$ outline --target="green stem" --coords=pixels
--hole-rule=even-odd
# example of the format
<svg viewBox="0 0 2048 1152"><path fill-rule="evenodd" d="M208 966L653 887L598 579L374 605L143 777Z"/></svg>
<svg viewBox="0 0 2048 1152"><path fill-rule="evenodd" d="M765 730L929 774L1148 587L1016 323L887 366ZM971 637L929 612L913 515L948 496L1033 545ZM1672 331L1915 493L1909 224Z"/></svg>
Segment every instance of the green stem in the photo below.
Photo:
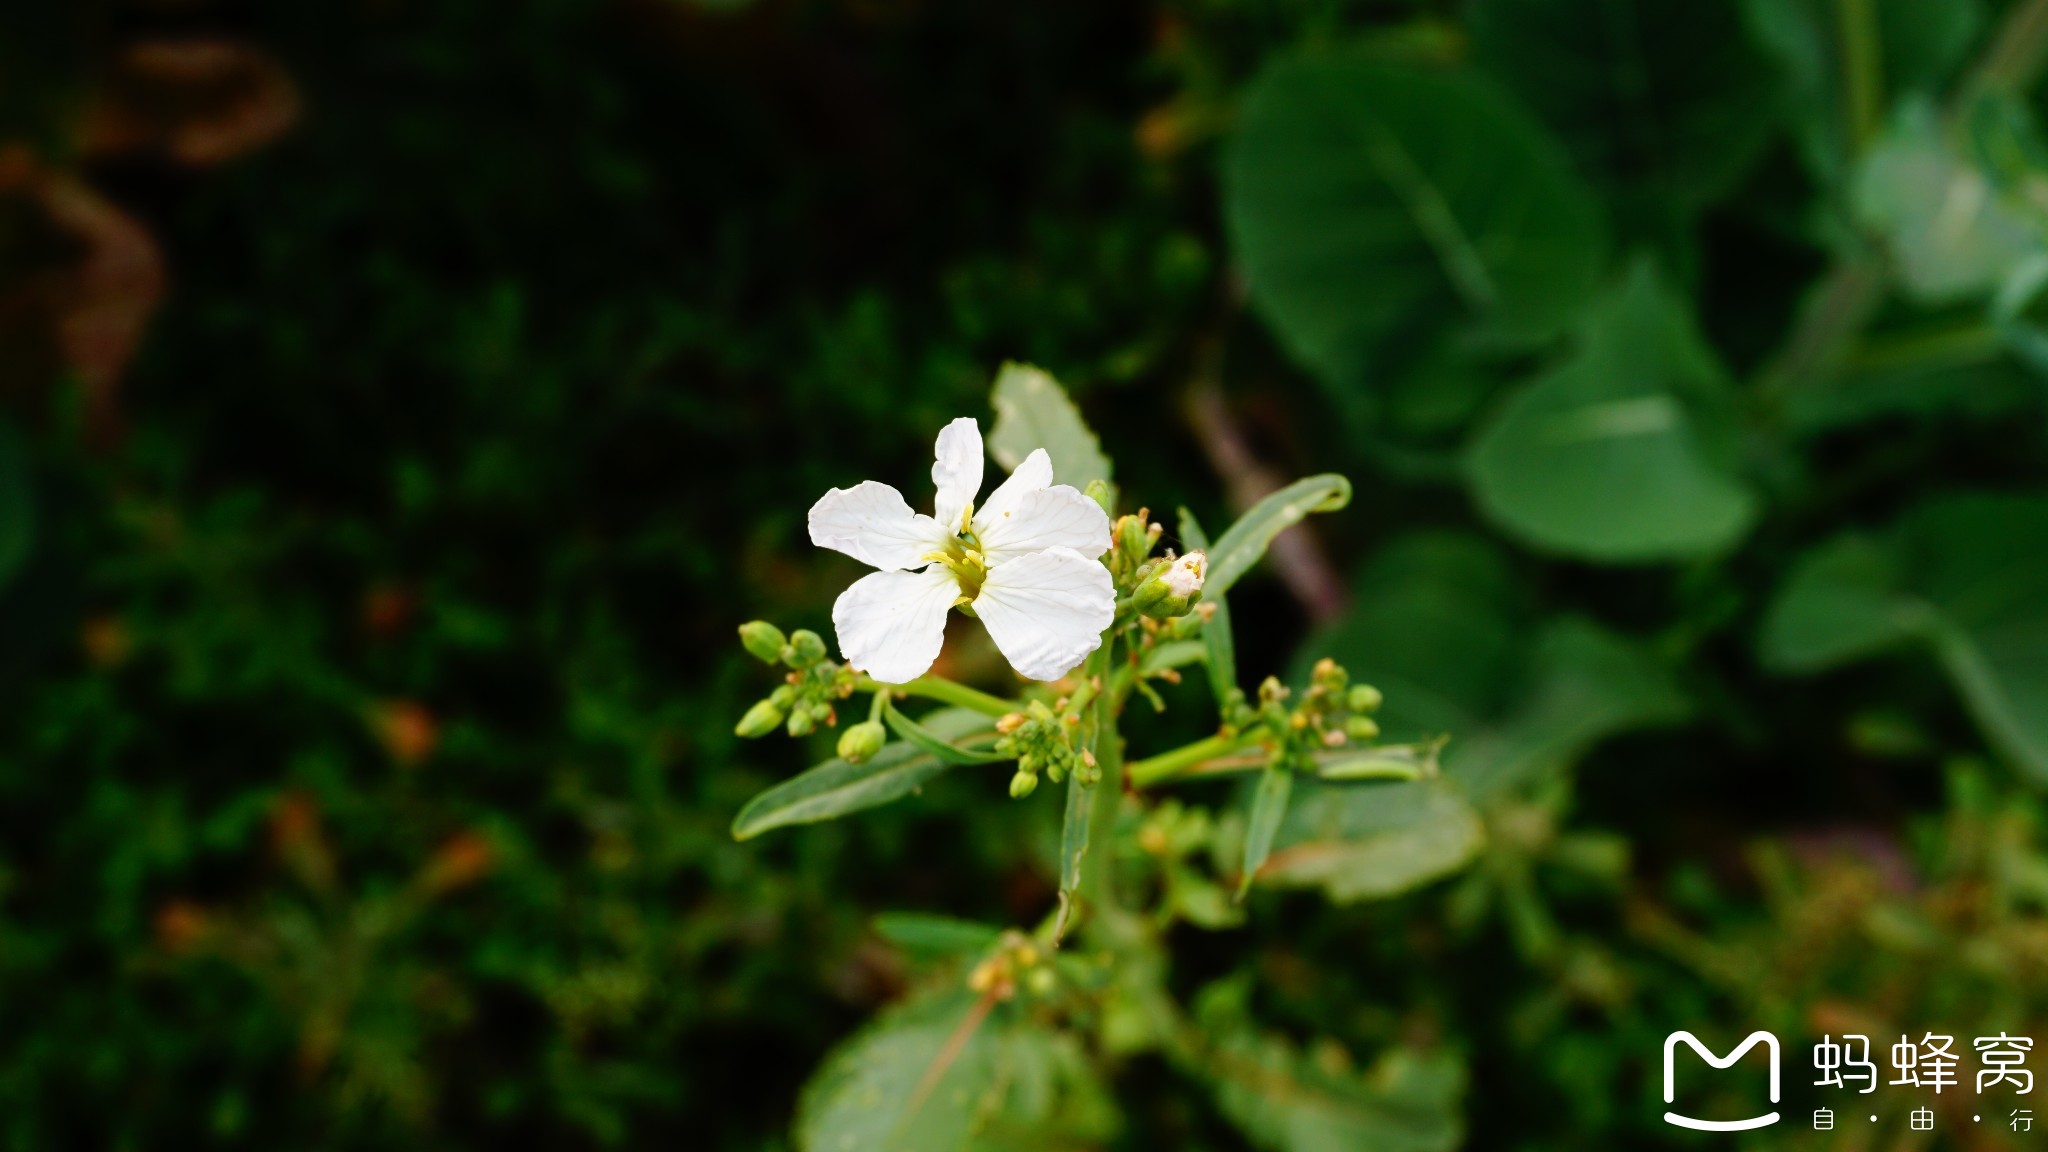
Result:
<svg viewBox="0 0 2048 1152"><path fill-rule="evenodd" d="M1084 680L1102 680L1103 687L1088 706L1088 746L1095 758L1100 777L1088 799L1088 852L1083 856L1077 891L1085 907L1096 913L1112 904L1114 896L1109 879L1111 848L1115 821L1123 790L1123 767L1117 718L1123 698L1110 677L1111 655L1114 645L1114 633L1084 664Z"/></svg>
<svg viewBox="0 0 2048 1152"><path fill-rule="evenodd" d="M922 677L901 685L883 685L864 676L855 685L857 691L877 693L883 690L937 701L998 717L1020 710L1020 704L956 683L942 677L930 676Z"/></svg>
<svg viewBox="0 0 2048 1152"><path fill-rule="evenodd" d="M1131 785L1138 789L1145 789L1191 774L1196 766L1206 761L1229 755L1257 741L1258 735L1232 734L1218 734L1130 764L1127 769Z"/></svg>
<svg viewBox="0 0 2048 1152"><path fill-rule="evenodd" d="M1873 0L1837 0L1838 28L1844 65L1843 77L1851 159L1858 156L1882 128L1883 89L1879 40Z"/></svg>
<svg viewBox="0 0 2048 1152"><path fill-rule="evenodd" d="M1964 104L1986 91L2024 92L2038 79L2044 56L2048 51L2048 0L2026 0L2009 8L2005 19L1977 64L1969 81L1964 87L1960 103Z"/></svg>

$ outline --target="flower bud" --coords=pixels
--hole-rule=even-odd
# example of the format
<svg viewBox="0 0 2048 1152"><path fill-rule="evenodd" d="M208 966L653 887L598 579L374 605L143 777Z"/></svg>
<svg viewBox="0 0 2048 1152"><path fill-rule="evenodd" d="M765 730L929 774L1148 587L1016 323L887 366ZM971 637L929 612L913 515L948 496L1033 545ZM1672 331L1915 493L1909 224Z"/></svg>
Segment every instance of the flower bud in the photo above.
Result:
<svg viewBox="0 0 2048 1152"><path fill-rule="evenodd" d="M1112 494L1106 481L1100 479L1090 480L1083 493L1097 503L1106 514L1114 514L1111 506Z"/></svg>
<svg viewBox="0 0 2048 1152"><path fill-rule="evenodd" d="M791 737L802 737L810 735L815 730L816 724L808 710L798 710L789 715L786 725L786 730Z"/></svg>
<svg viewBox="0 0 2048 1152"><path fill-rule="evenodd" d="M871 720L852 725L843 733L837 744L837 752L840 758L850 763L861 763L875 755L887 742L887 732L883 724Z"/></svg>
<svg viewBox="0 0 2048 1152"><path fill-rule="evenodd" d="M1034 773L1019 771L1013 777L1009 785L1009 794L1014 799L1022 799L1030 795L1037 788L1038 776Z"/></svg>
<svg viewBox="0 0 2048 1152"><path fill-rule="evenodd" d="M1192 552L1165 565L1139 586L1133 597L1133 605L1141 614L1156 619L1169 619L1187 614L1200 598L1206 577L1207 559L1203 552Z"/></svg>
<svg viewBox="0 0 2048 1152"><path fill-rule="evenodd" d="M791 664L800 668L806 668L818 663L826 657L827 649L821 637L816 633L807 629L798 629L790 635L788 644Z"/></svg>
<svg viewBox="0 0 2048 1152"><path fill-rule="evenodd" d="M763 662L771 665L779 661L782 649L787 641L782 631L774 625L766 621L756 620L741 625L738 630L743 645L748 652Z"/></svg>
<svg viewBox="0 0 2048 1152"><path fill-rule="evenodd" d="M1350 688L1346 701L1347 708L1354 712L1372 712L1379 708L1383 699L1381 691L1369 684L1360 684Z"/></svg>
<svg viewBox="0 0 2048 1152"><path fill-rule="evenodd" d="M1369 717L1361 716L1352 716L1345 722L1345 733L1352 739L1363 741L1375 739L1380 733L1379 725Z"/></svg>
<svg viewBox="0 0 2048 1152"><path fill-rule="evenodd" d="M750 708L735 728L735 735L750 739L765 736L784 722L784 711L771 700L761 700Z"/></svg>

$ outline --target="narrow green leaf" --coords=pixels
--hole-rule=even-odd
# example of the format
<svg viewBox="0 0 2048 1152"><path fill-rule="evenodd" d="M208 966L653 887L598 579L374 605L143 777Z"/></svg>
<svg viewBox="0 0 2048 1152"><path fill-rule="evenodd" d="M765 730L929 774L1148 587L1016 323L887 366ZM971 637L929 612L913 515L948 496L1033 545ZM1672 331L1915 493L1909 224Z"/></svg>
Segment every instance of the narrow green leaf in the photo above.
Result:
<svg viewBox="0 0 2048 1152"><path fill-rule="evenodd" d="M1054 934L1055 941L1062 937L1073 908L1073 901L1080 884L1083 861L1090 845L1090 818L1094 788L1101 785L1084 785L1077 774L1070 774L1063 819L1060 852L1059 883L1060 911Z"/></svg>
<svg viewBox="0 0 2048 1152"><path fill-rule="evenodd" d="M1237 686L1233 627L1226 599L1214 581L1214 562L1212 554L1211 576L1205 583L1203 603L1209 605L1207 618L1202 627L1201 638L1206 651L1208 677L1219 708L1226 706L1230 694ZM1187 551L1209 551L1209 541L1200 524L1189 510L1183 507L1178 511L1178 532Z"/></svg>
<svg viewBox="0 0 2048 1152"><path fill-rule="evenodd" d="M852 764L836 757L762 792L745 805L735 819L732 830L735 839L746 840L776 827L822 821L893 801L913 792L951 765L909 743L890 744L864 763ZM942 739L953 739L989 729L989 718L967 709L945 709L926 718L925 727Z"/></svg>
<svg viewBox="0 0 2048 1152"><path fill-rule="evenodd" d="M1262 774L1254 794L1247 824L1243 863L1237 897L1241 900L1251 886L1254 879L1267 862L1277 833L1286 814L1295 774L1291 766L1283 763L1268 766Z"/></svg>
<svg viewBox="0 0 2048 1152"><path fill-rule="evenodd" d="M1178 640L1159 644L1146 652L1140 663L1140 670L1147 674L1183 667L1206 659L1206 648L1203 642L1196 640Z"/></svg>
<svg viewBox="0 0 2048 1152"><path fill-rule="evenodd" d="M1476 497L1490 519L1531 544L1556 552L1607 562L1646 562L1704 555L1728 548L1747 532L1758 511L1755 495L1737 474L1738 432L1732 386L1693 322L1689 307L1665 287L1651 266L1641 262L1591 315L1577 351L1566 363L1519 388L1472 440L1468 465Z"/></svg>
<svg viewBox="0 0 2048 1152"><path fill-rule="evenodd" d="M1332 901L1344 903L1389 897L1430 882L1461 868L1476 855L1484 840L1483 826L1469 804L1455 789L1440 781L1392 784L1320 782L1304 781L1261 878L1271 884L1320 887Z"/></svg>
<svg viewBox="0 0 2048 1152"><path fill-rule="evenodd" d="M987 951L1001 936L1000 930L988 925L941 915L909 912L887 912L876 915L872 922L875 931L887 941L912 954L926 957L971 956Z"/></svg>
<svg viewBox="0 0 2048 1152"><path fill-rule="evenodd" d="M1013 470L1035 449L1044 448L1052 461L1055 481L1083 489L1093 480L1111 481L1112 465L1070 398L1053 377L1038 367L1006 362L999 371L991 399L997 417L987 440L989 451L1004 468Z"/></svg>
<svg viewBox="0 0 2048 1152"><path fill-rule="evenodd" d="M967 749L939 736L897 710L892 700L885 698L883 708L884 720L893 731L921 751L949 764L962 765L999 763L1013 758L999 753Z"/></svg>
<svg viewBox="0 0 2048 1152"><path fill-rule="evenodd" d="M1341 475L1330 473L1305 478L1265 497L1235 521L1209 552L1210 565L1204 588L1204 599L1223 596L1264 554L1274 537L1312 513L1337 511L1348 505L1353 491L1349 480Z"/></svg>

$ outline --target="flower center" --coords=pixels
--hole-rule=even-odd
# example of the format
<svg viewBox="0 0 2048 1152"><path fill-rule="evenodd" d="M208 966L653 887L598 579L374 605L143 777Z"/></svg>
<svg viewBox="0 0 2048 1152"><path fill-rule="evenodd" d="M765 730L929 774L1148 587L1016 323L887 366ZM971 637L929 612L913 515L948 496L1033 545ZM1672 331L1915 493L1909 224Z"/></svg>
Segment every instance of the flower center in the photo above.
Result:
<svg viewBox="0 0 2048 1152"><path fill-rule="evenodd" d="M963 510L960 531L948 539L943 549L925 554L922 559L940 564L953 573L961 589L961 595L955 604L965 606L978 596L987 574L987 564L980 542L971 528L972 507Z"/></svg>

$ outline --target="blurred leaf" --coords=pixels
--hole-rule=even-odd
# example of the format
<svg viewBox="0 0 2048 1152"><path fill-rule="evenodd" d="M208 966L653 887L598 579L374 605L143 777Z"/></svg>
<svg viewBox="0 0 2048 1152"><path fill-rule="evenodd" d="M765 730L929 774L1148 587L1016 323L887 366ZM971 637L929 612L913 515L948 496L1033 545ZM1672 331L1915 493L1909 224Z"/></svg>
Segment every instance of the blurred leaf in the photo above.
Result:
<svg viewBox="0 0 2048 1152"><path fill-rule="evenodd" d="M1090 845L1090 811L1095 785L1084 784L1078 772L1070 772L1067 778L1067 790L1063 813L1059 861L1059 911L1054 932L1055 942L1063 935L1073 910L1073 901L1080 885L1082 864Z"/></svg>
<svg viewBox="0 0 2048 1152"><path fill-rule="evenodd" d="M1845 536L1815 549L1795 566L1767 613L1759 646L1767 664L1790 672L1818 671L1913 639L1930 644L1989 741L2037 782L2048 782L2048 496L1973 494L1933 498L1916 507L1886 534Z"/></svg>
<svg viewBox="0 0 2048 1152"><path fill-rule="evenodd" d="M1180 640L1161 643L1145 652L1141 662L1141 671L1147 674L1181 667L1207 659L1206 644L1197 640Z"/></svg>
<svg viewBox="0 0 2048 1152"><path fill-rule="evenodd" d="M1266 883L1321 887L1332 901L1344 903L1388 897L1427 883L1457 870L1477 854L1485 839L1479 816L1456 790L1437 780L1408 783L1328 783L1310 778L1300 782L1300 795L1276 838L1275 849L1259 878Z"/></svg>
<svg viewBox="0 0 2048 1152"><path fill-rule="evenodd" d="M941 915L911 912L887 912L876 915L873 920L874 931L890 943L914 955L931 958L978 955L992 947L1002 935L1000 929L979 923Z"/></svg>
<svg viewBox="0 0 2048 1152"><path fill-rule="evenodd" d="M1201 640L1205 649L1208 678L1219 708L1227 704L1231 693L1237 689L1233 627L1227 601L1211 579L1204 582L1203 603L1209 605L1209 615L1202 627ZM1200 524L1189 510L1183 507L1178 514L1178 534L1188 551L1209 550L1209 542Z"/></svg>
<svg viewBox="0 0 2048 1152"><path fill-rule="evenodd" d="M1290 764L1267 765L1262 773L1254 792L1248 817L1238 894L1241 899L1267 862L1276 835L1286 814L1295 772Z"/></svg>
<svg viewBox="0 0 2048 1152"><path fill-rule="evenodd" d="M1466 1085L1463 1066L1451 1053L1395 1049L1382 1056L1368 1071L1353 1070L1341 1050L1327 1044L1306 1055L1280 1037L1258 1032L1238 1011L1217 1009L1206 990L1203 999L1211 1004L1198 1015L1211 1040L1203 1062L1213 1081L1218 1108L1261 1149L1279 1152L1448 1152L1462 1141L1457 1105Z"/></svg>
<svg viewBox="0 0 2048 1152"><path fill-rule="evenodd" d="M1601 741L1620 732L1679 723L1691 715L1691 703L1668 669L1637 644L1582 618L1563 617L1543 628L1533 645L1525 675L1525 689L1512 709L1497 723L1469 733L1455 733L1444 757L1447 774L1481 804L1530 782L1545 773L1569 766Z"/></svg>
<svg viewBox="0 0 2048 1152"><path fill-rule="evenodd" d="M1209 551L1209 569L1203 590L1204 598L1224 595L1265 553L1275 536L1312 513L1337 511L1349 504L1352 492L1350 481L1339 474L1324 474L1300 480L1266 496L1236 520Z"/></svg>
<svg viewBox="0 0 2048 1152"><path fill-rule="evenodd" d="M1007 361L999 371L990 400L997 416L988 438L989 451L1003 467L1012 471L1034 450L1043 447L1051 458L1056 482L1083 489L1094 480L1110 481L1112 465L1072 401L1051 375L1034 366Z"/></svg>
<svg viewBox="0 0 2048 1152"><path fill-rule="evenodd" d="M1553 129L1596 183L1693 208L1724 193L1756 156L1776 125L1779 103L1773 64L1753 46L1738 9L1726 3L1672 4L1657 0L1478 0L1468 11L1475 62L1507 85Z"/></svg>
<svg viewBox="0 0 2048 1152"><path fill-rule="evenodd" d="M1701 555L1725 549L1745 534L1756 513L1756 498L1735 472L1735 419L1727 377L1698 332L1688 308L1661 283L1651 266L1640 262L1592 313L1571 358L1513 393L1473 439L1468 462L1476 496L1491 519L1531 543L1561 553L1610 562L1644 562Z"/></svg>
<svg viewBox="0 0 2048 1152"><path fill-rule="evenodd" d="M1842 8L1839 0L1744 0L1744 14L1760 46L1775 57L1787 80L1786 104L1810 169L1829 183L1842 179L1851 153L1841 30ZM1981 0L1869 0L1883 90L1878 95L1887 106L1908 95L1939 96L1985 22Z"/></svg>
<svg viewBox="0 0 2048 1152"><path fill-rule="evenodd" d="M951 766L909 743L891 743L864 763L850 764L837 756L759 794L747 803L734 820L732 834L737 839L748 839L777 827L828 820L890 802L912 792ZM990 718L967 709L945 708L926 717L924 727L942 739L954 740L974 732L989 730Z"/></svg>
<svg viewBox="0 0 2048 1152"><path fill-rule="evenodd" d="M1286 57L1264 70L1244 96L1239 124L1224 157L1225 213L1236 254L1244 269L1254 301L1294 355L1332 384L1348 388L1360 381L1381 340L1446 305L1501 339L1540 340L1566 328L1595 287L1604 261L1605 235L1597 204L1549 133L1490 81L1470 71L1391 64L1363 49Z"/></svg>
<svg viewBox="0 0 2048 1152"><path fill-rule="evenodd" d="M892 700L885 697L883 705L883 716L890 729L921 751L952 765L967 765L999 763L1015 758L1000 753L962 748L952 740L944 737L899 712Z"/></svg>
<svg viewBox="0 0 2048 1152"><path fill-rule="evenodd" d="M1937 304L1986 295L1998 288L2028 258L2044 251L2040 231L1950 136L1930 103L1915 101L1902 106L1886 136L1863 160L1854 177L1851 200L1859 222L1885 238L1904 288L1922 303Z"/></svg>

